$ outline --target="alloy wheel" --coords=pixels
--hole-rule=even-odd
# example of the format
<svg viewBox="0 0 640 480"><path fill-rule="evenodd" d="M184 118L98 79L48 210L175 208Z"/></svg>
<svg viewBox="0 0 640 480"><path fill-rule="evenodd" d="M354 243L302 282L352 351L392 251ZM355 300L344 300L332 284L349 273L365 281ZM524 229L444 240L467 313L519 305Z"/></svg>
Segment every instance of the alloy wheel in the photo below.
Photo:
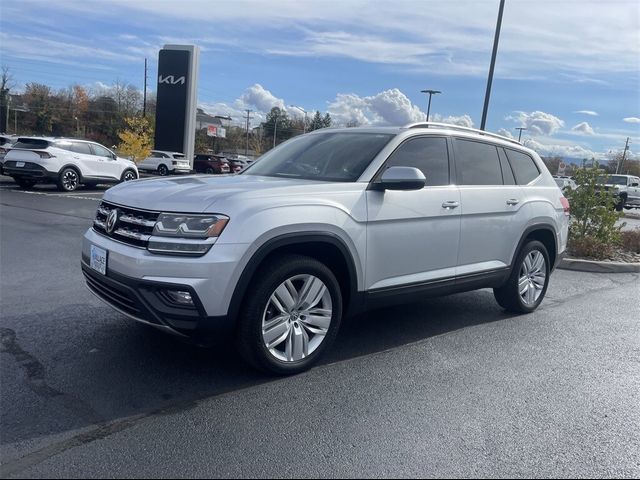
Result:
<svg viewBox="0 0 640 480"><path fill-rule="evenodd" d="M312 354L323 342L330 328L332 319L332 304L331 295L326 285L317 277L307 274L292 276L280 284L270 296L264 311L262 319L262 337L264 345L273 357L284 362L294 362L302 360Z"/></svg>
<svg viewBox="0 0 640 480"><path fill-rule="evenodd" d="M63 172L62 179L62 184L64 189L68 191L74 191L78 186L78 176L76 172L72 169L68 169Z"/></svg>
<svg viewBox="0 0 640 480"><path fill-rule="evenodd" d="M131 181L136 179L136 175L131 171L126 171L123 177L123 181L128 182L126 181Z"/></svg>
<svg viewBox="0 0 640 480"><path fill-rule="evenodd" d="M546 283L546 263L544 255L538 250L533 250L526 255L521 266L518 284L518 290L522 300L525 305L530 306L536 303L543 291Z"/></svg>

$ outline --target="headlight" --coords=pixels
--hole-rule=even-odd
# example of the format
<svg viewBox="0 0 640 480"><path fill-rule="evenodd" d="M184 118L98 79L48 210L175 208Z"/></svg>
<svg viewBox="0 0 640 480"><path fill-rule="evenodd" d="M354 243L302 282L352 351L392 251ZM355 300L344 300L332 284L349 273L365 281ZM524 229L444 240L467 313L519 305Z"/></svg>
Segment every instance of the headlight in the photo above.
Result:
<svg viewBox="0 0 640 480"><path fill-rule="evenodd" d="M229 220L227 216L215 214L202 215L180 214L160 213L147 247L150 252L158 254L200 256L205 254L211 247L222 232Z"/></svg>
<svg viewBox="0 0 640 480"><path fill-rule="evenodd" d="M158 218L152 235L156 236L205 239L219 236L228 222L229 218L223 215L195 215L175 214L161 213Z"/></svg>

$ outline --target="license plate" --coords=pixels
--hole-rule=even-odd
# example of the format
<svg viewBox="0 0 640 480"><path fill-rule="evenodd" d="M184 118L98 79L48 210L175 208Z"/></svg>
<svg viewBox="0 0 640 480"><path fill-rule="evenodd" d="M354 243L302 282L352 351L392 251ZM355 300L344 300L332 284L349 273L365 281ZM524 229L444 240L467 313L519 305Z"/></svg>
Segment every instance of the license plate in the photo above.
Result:
<svg viewBox="0 0 640 480"><path fill-rule="evenodd" d="M26 162L16 162L16 167L24 167L25 163Z"/></svg>
<svg viewBox="0 0 640 480"><path fill-rule="evenodd" d="M108 251L93 245L91 245L90 258L90 267L100 273L106 276L107 261Z"/></svg>

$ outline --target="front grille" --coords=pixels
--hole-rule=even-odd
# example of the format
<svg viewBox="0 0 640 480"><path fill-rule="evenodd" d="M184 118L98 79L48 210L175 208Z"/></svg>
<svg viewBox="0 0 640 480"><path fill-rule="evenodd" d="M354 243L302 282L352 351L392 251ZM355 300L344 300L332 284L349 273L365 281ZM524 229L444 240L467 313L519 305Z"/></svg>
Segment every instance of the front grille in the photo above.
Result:
<svg viewBox="0 0 640 480"><path fill-rule="evenodd" d="M93 227L98 232L106 236L130 245L143 248L147 247L149 239L152 234L159 213L127 207L123 207L103 201L98 207ZM113 209L118 209L118 219L112 231L107 233L107 218Z"/></svg>
<svg viewBox="0 0 640 480"><path fill-rule="evenodd" d="M128 314L136 317L140 317L140 309L136 306L137 303L130 293L122 288L118 288L115 284L110 285L96 276L93 276L83 272L88 286L94 293L108 303Z"/></svg>

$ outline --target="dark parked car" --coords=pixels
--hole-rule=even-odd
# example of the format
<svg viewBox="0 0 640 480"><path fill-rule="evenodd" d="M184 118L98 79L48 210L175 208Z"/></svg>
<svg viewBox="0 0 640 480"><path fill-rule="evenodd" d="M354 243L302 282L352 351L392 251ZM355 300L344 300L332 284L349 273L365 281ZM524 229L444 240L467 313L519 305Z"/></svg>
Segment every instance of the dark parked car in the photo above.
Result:
<svg viewBox="0 0 640 480"><path fill-rule="evenodd" d="M213 174L230 173L231 169L229 162L225 157L211 154L196 154L194 160L194 169L196 173L202 173Z"/></svg>

